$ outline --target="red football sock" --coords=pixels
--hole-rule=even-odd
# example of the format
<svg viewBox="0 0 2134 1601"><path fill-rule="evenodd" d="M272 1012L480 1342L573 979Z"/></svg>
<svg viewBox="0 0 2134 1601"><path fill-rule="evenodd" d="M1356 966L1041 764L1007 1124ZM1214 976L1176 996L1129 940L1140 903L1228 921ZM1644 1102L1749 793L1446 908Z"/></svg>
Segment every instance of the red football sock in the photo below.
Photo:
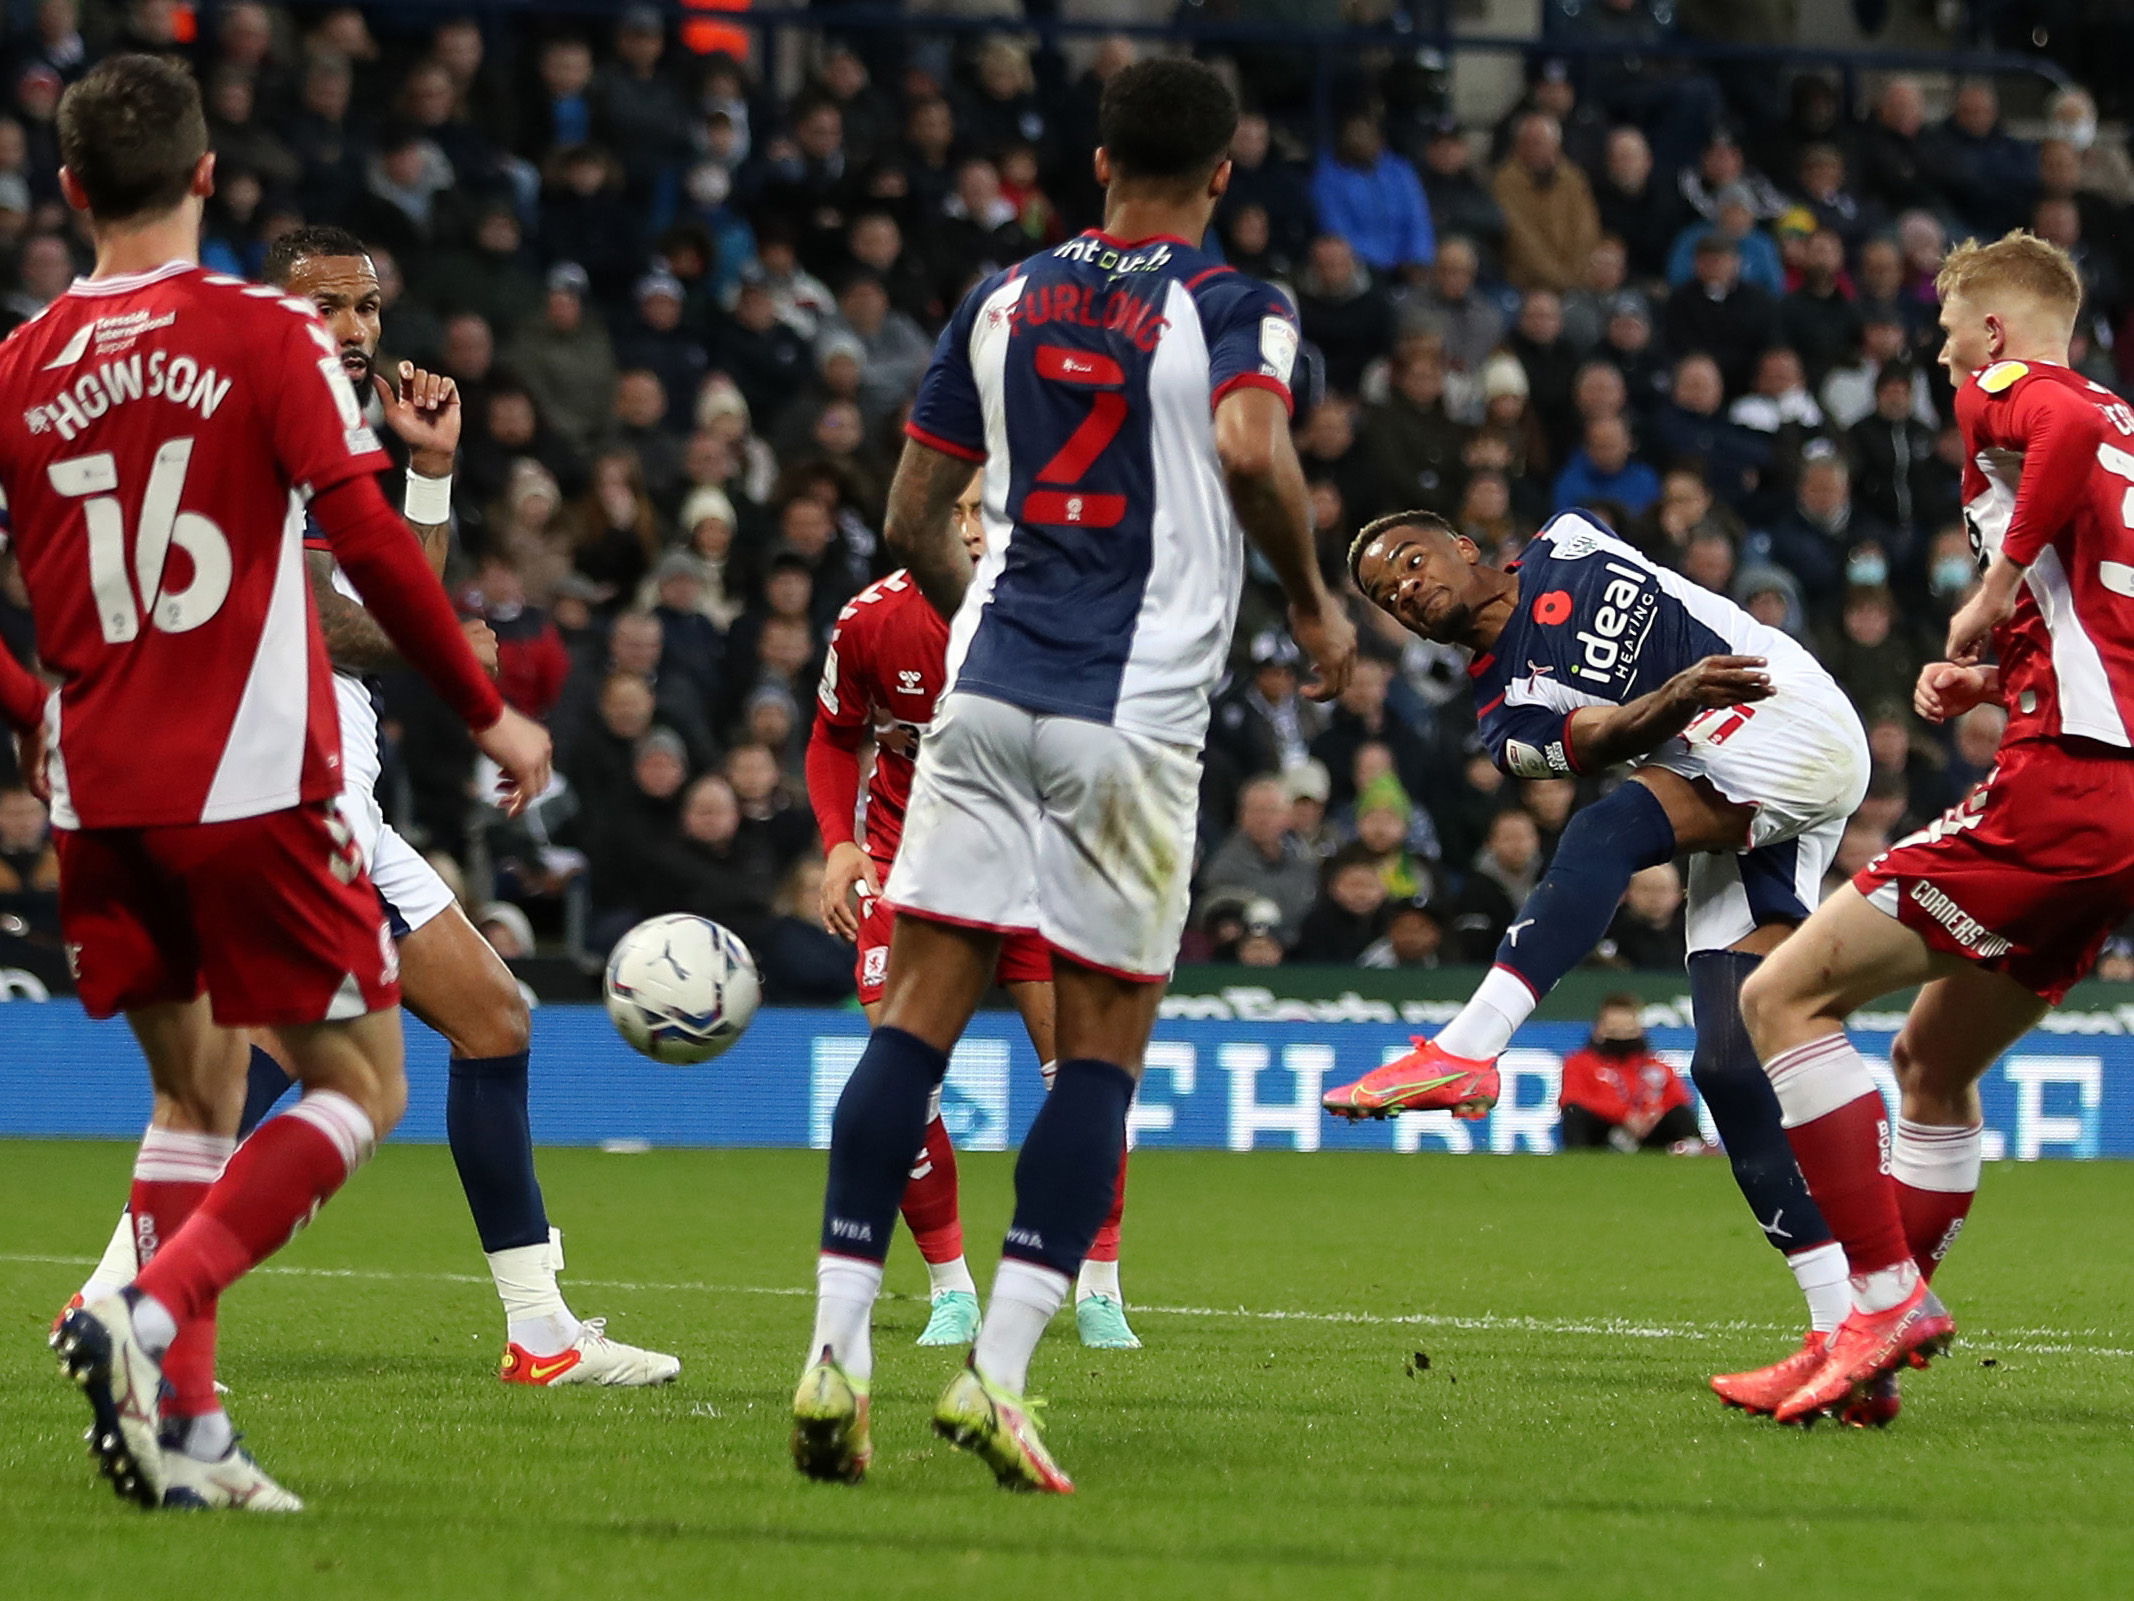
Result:
<svg viewBox="0 0 2134 1601"><path fill-rule="evenodd" d="M1114 1194L1109 1212L1094 1238L1086 1260L1101 1262L1116 1262L1120 1255L1120 1228L1126 1193L1127 1165L1127 1152L1122 1150Z"/></svg>
<svg viewBox="0 0 2134 1601"><path fill-rule="evenodd" d="M1947 1127L1922 1124L1900 1117L1893 1143L1891 1171L1908 1247L1923 1276L1929 1281L1958 1236L1975 1198L1982 1165L1983 1125Z"/></svg>
<svg viewBox="0 0 2134 1601"><path fill-rule="evenodd" d="M145 1136L136 1162L130 1200L138 1262L144 1269L183 1228L222 1173L236 1144L231 1138L151 1127ZM221 1409L214 1390L215 1306L211 1300L203 1313L182 1324L177 1337L165 1356L163 1371L172 1388L162 1407L166 1415L193 1416Z"/></svg>
<svg viewBox="0 0 2134 1601"><path fill-rule="evenodd" d="M902 1201L902 1215L912 1232L923 1259L930 1264L954 1263L964 1252L960 1219L958 1177L954 1147L938 1114L927 1124L925 1145L912 1171Z"/></svg>
<svg viewBox="0 0 2134 1601"><path fill-rule="evenodd" d="M374 1150L375 1136L369 1117L354 1102L334 1091L310 1092L288 1112L261 1125L241 1147L175 1239L166 1240L135 1281L138 1288L163 1306L180 1327L208 1313L226 1287L287 1243Z"/></svg>
<svg viewBox="0 0 2134 1601"><path fill-rule="evenodd" d="M1839 1032L1775 1056L1766 1065L1779 1100L1788 1139L1803 1176L1832 1233L1843 1246L1854 1279L1900 1265L1910 1258L1893 1182L1888 1171L1891 1135L1884 1101L1844 1035Z"/></svg>

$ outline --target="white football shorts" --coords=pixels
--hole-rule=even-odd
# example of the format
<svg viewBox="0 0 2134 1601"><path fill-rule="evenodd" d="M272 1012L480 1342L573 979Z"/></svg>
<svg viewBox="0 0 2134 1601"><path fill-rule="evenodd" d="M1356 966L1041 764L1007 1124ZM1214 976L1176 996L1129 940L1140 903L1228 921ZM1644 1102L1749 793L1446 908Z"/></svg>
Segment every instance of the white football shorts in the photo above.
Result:
<svg viewBox="0 0 2134 1601"><path fill-rule="evenodd" d="M403 938L428 923L454 903L453 893L429 862L387 824L373 794L349 789L339 799L339 813L349 825L385 909L393 937Z"/></svg>
<svg viewBox="0 0 2134 1601"><path fill-rule="evenodd" d="M1727 799L1756 807L1747 850L1731 853L1701 853L1691 857L1686 910L1687 949L1691 952L1728 949L1764 923L1804 920L1819 902L1821 880L1834 858L1847 821L1865 796L1871 761L1859 717L1836 684L1782 685L1768 701L1704 713L1682 734L1639 763L1707 780Z"/></svg>
<svg viewBox="0 0 2134 1601"><path fill-rule="evenodd" d="M1201 767L1197 750L1084 719L1033 713L984 696L953 691L943 696L921 744L889 901L897 908L945 922L1002 931L1034 930L1059 952L1088 966L1142 981L1164 979L1174 965L1188 906Z"/></svg>

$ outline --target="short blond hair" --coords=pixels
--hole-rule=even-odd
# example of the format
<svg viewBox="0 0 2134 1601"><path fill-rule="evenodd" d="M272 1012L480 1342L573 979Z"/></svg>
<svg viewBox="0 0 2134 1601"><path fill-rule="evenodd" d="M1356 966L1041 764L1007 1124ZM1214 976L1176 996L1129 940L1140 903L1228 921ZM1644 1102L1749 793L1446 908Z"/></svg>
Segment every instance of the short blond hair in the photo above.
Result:
<svg viewBox="0 0 2134 1601"><path fill-rule="evenodd" d="M2064 309L2071 319L2084 295L2078 270L2066 250L2032 234L2015 229L1987 245L1970 238L1950 249L1934 281L1938 296L1945 301L1954 294L1980 297L2008 291L2027 295L2044 304Z"/></svg>

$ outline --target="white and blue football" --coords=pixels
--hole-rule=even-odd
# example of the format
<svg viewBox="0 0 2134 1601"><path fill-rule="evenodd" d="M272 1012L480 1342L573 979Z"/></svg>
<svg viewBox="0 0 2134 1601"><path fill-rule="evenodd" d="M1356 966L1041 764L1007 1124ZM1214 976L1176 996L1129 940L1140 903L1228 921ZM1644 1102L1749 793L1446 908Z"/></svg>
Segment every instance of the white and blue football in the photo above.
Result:
<svg viewBox="0 0 2134 1601"><path fill-rule="evenodd" d="M709 1061L735 1044L751 1022L760 1002L760 974L745 943L722 925L691 914L670 914L646 920L625 934L611 952L604 978L605 1005L621 1038L642 1054L665 1065L688 1065Z"/></svg>

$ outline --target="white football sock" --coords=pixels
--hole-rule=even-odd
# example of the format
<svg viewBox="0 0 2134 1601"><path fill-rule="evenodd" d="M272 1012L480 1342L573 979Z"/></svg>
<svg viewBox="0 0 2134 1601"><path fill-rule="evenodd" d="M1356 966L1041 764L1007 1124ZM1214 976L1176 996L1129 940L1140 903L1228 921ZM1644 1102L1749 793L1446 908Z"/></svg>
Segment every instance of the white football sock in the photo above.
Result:
<svg viewBox="0 0 2134 1601"><path fill-rule="evenodd" d="M1490 1060L1506 1050L1517 1028L1531 1015L1538 1001L1524 981L1506 969L1493 967L1455 1018L1433 1037L1433 1042L1449 1054L1469 1060Z"/></svg>
<svg viewBox="0 0 2134 1601"><path fill-rule="evenodd" d="M1895 1122L1890 1167L1892 1177L1911 1188L1946 1193L1975 1193L1979 1187L1982 1169L1984 1125L1952 1126L1925 1125L1900 1116Z"/></svg>
<svg viewBox="0 0 2134 1601"><path fill-rule="evenodd" d="M812 1366L827 1345L833 1359L857 1385L864 1387L872 1380L871 1310L883 1284L883 1264L825 1253L818 1258L818 1300L814 1328L806 1360Z"/></svg>
<svg viewBox="0 0 2134 1601"><path fill-rule="evenodd" d="M1783 1127L1793 1129L1821 1118L1861 1098L1879 1093L1872 1077L1844 1032L1823 1036L1770 1057L1764 1064L1781 1109Z"/></svg>
<svg viewBox="0 0 2134 1601"><path fill-rule="evenodd" d="M113 1234L96 1266L79 1291L83 1304L91 1303L115 1292L133 1280L139 1270L130 1207L123 1210Z"/></svg>
<svg viewBox="0 0 2134 1601"><path fill-rule="evenodd" d="M153 1296L141 1294L134 1301L131 1312L131 1320L134 1336L146 1351L159 1363L177 1336L177 1326L170 1312Z"/></svg>
<svg viewBox="0 0 2134 1601"><path fill-rule="evenodd" d="M1834 1331L1851 1308L1851 1295L1849 1267L1842 1246L1834 1240L1822 1246L1787 1255L1787 1263L1807 1301L1813 1331L1825 1334Z"/></svg>
<svg viewBox="0 0 2134 1601"><path fill-rule="evenodd" d="M1076 1303L1095 1295L1103 1295L1123 1306L1123 1296L1120 1288L1119 1261L1115 1258L1108 1261L1085 1259L1078 1276L1076 1288Z"/></svg>
<svg viewBox="0 0 2134 1601"><path fill-rule="evenodd" d="M506 1312L508 1340L535 1356L554 1355L570 1347L579 1335L581 1325L561 1296L556 1277L563 1266L561 1231L551 1226L549 1240L537 1244L485 1253L495 1286Z"/></svg>
<svg viewBox="0 0 2134 1601"><path fill-rule="evenodd" d="M1017 1259L1004 1258L999 1265L973 1353L973 1363L982 1376L1019 1396L1025 1392L1029 1362L1050 1321L1064 1303L1070 1282L1066 1276L1048 1268Z"/></svg>
<svg viewBox="0 0 2134 1601"><path fill-rule="evenodd" d="M1907 1260L1892 1267L1866 1274L1853 1276L1850 1280L1853 1302L1859 1310L1871 1313L1885 1311L1902 1303L1912 1292L1920 1277L1916 1263Z"/></svg>
<svg viewBox="0 0 2134 1601"><path fill-rule="evenodd" d="M930 1295L937 1296L945 1292L958 1291L976 1295L976 1286L964 1256L960 1255L948 1263L926 1263L930 1284Z"/></svg>
<svg viewBox="0 0 2134 1601"><path fill-rule="evenodd" d="M217 1462L227 1455L235 1441L235 1433L225 1412L219 1407L213 1411L184 1419L178 1431L178 1447L186 1455L200 1462Z"/></svg>

